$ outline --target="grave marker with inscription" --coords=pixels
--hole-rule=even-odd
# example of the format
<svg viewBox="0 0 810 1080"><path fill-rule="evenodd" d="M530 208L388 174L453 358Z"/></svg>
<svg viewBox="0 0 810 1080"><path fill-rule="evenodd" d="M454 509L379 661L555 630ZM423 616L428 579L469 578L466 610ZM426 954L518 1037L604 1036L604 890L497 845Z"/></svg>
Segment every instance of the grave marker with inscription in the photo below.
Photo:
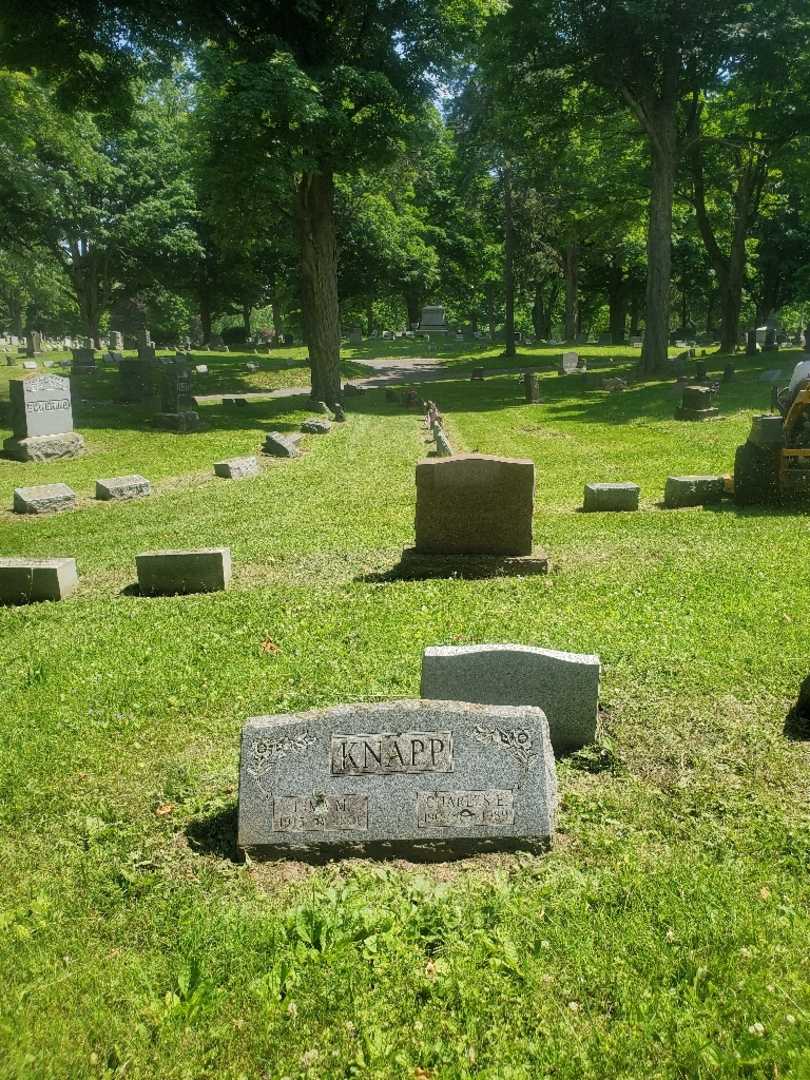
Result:
<svg viewBox="0 0 810 1080"><path fill-rule="evenodd" d="M65 377L48 374L40 376L9 380L12 437L4 441L4 450L8 456L21 461L43 461L77 456L85 447L83 438L73 431L70 381Z"/></svg>
<svg viewBox="0 0 810 1080"><path fill-rule="evenodd" d="M372 704L364 703L302 713L251 718L242 730L239 796L238 844L252 855L401 854L434 857L479 850L544 848L553 837L557 798L555 765L545 713L537 707L485 706L461 702L407 700Z"/></svg>

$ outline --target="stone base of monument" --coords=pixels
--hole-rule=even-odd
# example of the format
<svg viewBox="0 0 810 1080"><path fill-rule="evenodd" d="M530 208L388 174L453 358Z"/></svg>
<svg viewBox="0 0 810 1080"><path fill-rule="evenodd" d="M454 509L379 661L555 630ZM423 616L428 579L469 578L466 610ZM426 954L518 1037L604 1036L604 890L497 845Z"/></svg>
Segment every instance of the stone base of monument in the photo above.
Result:
<svg viewBox="0 0 810 1080"><path fill-rule="evenodd" d="M34 559L28 558L0 558L0 604L24 604L42 601L57 601L63 599L73 591L78 583L78 578L75 560L70 558Z"/></svg>
<svg viewBox="0 0 810 1080"><path fill-rule="evenodd" d="M200 430L202 425L200 416L196 411L190 410L176 413L159 413L154 416L153 421L154 425L162 429L174 431L180 433L188 433Z"/></svg>
<svg viewBox="0 0 810 1080"><path fill-rule="evenodd" d="M546 714L538 707L491 706L452 701L406 700L342 705L330 709L250 718L242 728L238 812L238 846L252 857L318 859L340 856L408 857L430 860L489 850L544 850L553 838L558 797L555 764Z"/></svg>
<svg viewBox="0 0 810 1080"><path fill-rule="evenodd" d="M24 462L41 462L78 457L86 448L83 437L73 431L61 434L33 436L24 438L10 437L3 442L4 453L12 459Z"/></svg>
<svg viewBox="0 0 810 1080"><path fill-rule="evenodd" d="M704 409L692 409L681 406L676 408L675 419L687 421L700 421L716 419L719 415L719 410L716 406Z"/></svg>
<svg viewBox="0 0 810 1080"><path fill-rule="evenodd" d="M410 579L454 577L467 578L486 578L500 576L525 576L549 573L549 556L541 549L535 549L529 555L455 554L422 552L415 548L403 549L400 561L394 572L396 576Z"/></svg>

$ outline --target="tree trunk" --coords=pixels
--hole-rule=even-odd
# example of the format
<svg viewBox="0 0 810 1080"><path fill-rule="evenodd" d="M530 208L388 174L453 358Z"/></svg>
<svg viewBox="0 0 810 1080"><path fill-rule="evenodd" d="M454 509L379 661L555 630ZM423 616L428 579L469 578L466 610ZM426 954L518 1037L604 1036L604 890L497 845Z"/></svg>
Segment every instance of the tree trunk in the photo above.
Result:
<svg viewBox="0 0 810 1080"><path fill-rule="evenodd" d="M657 111L656 137L650 139L652 161L651 190L647 246L646 324L642 357L642 371L649 373L662 369L668 357L670 306L672 213L674 184L677 157L676 109L674 100L670 107L663 104Z"/></svg>
<svg viewBox="0 0 810 1080"><path fill-rule="evenodd" d="M342 396L340 376L339 323L339 310L337 286L337 254L333 206L334 181L331 172L319 173L304 173L298 185L296 211L300 261L303 327L305 340L308 346L313 400L322 401L331 406L340 403Z"/></svg>
<svg viewBox="0 0 810 1080"><path fill-rule="evenodd" d="M577 328L579 316L578 305L578 245L573 241L568 241L563 253L565 286L565 340L572 343L577 335Z"/></svg>
<svg viewBox="0 0 810 1080"><path fill-rule="evenodd" d="M494 344L496 337L495 304L495 288L494 283L488 282L485 287L486 301L488 322L489 326L490 342Z"/></svg>
<svg viewBox="0 0 810 1080"><path fill-rule="evenodd" d="M630 328L629 332L631 337L638 337L639 332L640 310L640 298L637 292L633 291L630 301L629 309Z"/></svg>
<svg viewBox="0 0 810 1080"><path fill-rule="evenodd" d="M713 333L714 329L714 317L716 297L716 292L712 287L708 291L707 299L706 316L705 320L707 333Z"/></svg>
<svg viewBox="0 0 810 1080"><path fill-rule="evenodd" d="M421 295L413 291L409 291L403 294L407 311L408 331L415 324L420 323L421 315L422 299Z"/></svg>
<svg viewBox="0 0 810 1080"><path fill-rule="evenodd" d="M367 303L366 317L367 321L367 336L372 338L374 327L374 308L373 301L369 300Z"/></svg>
<svg viewBox="0 0 810 1080"><path fill-rule="evenodd" d="M243 329L244 327L246 341L251 337L251 321L252 305L245 303L242 307Z"/></svg>
<svg viewBox="0 0 810 1080"><path fill-rule="evenodd" d="M202 291L200 295L200 319L203 341L203 345L210 346L212 333L212 312L207 291Z"/></svg>
<svg viewBox="0 0 810 1080"><path fill-rule="evenodd" d="M273 298L271 302L271 313L274 335L274 340L276 343L280 342L283 334L283 320L281 312L281 305L277 299Z"/></svg>
<svg viewBox="0 0 810 1080"><path fill-rule="evenodd" d="M535 337L541 339L544 337L543 330L545 323L546 312L545 309L545 299L541 282L535 282L534 289L534 300L532 308L532 321Z"/></svg>
<svg viewBox="0 0 810 1080"><path fill-rule="evenodd" d="M514 264L515 244L511 168L507 166L503 172L504 194L504 282L505 304L505 342L504 357L511 358L516 357L514 315L515 288L514 273Z"/></svg>
<svg viewBox="0 0 810 1080"><path fill-rule="evenodd" d="M619 345L624 344L627 304L627 284L622 266L613 264L610 268L608 290L609 316L609 325L612 344Z"/></svg>

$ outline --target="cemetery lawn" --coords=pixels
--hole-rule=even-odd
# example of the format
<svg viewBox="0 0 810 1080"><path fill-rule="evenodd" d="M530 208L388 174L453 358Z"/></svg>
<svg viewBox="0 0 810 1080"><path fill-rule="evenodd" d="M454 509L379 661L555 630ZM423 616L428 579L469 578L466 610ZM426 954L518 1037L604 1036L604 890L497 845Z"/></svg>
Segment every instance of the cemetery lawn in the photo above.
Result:
<svg viewBox="0 0 810 1080"><path fill-rule="evenodd" d="M462 375L468 366L503 366L495 350L447 351L447 378L425 391L446 413L455 448L533 458L537 466L535 537L553 561L548 577L406 582L386 577L413 538L414 462L428 450L420 419L375 391L348 401L349 419L326 436L305 436L300 460L265 459L261 476L233 483L211 477L212 461L257 451L266 430L293 430L310 411L304 398L271 399L231 412L215 402L201 406L207 430L183 437L150 430L139 411L91 401L76 412L90 452L76 461L30 466L0 459L0 555L75 555L82 579L66 602L0 610L3 674L0 684L0 1077L394 1077L399 1078L806 1077L810 1070L810 739L785 721L809 662L810 520L803 507L666 511L658 507L667 474L730 472L753 413L767 410L770 388L757 377L767 367L793 368L795 354L737 360L739 377L721 391L719 422L677 423L672 383L648 383L614 395L588 388L590 380L550 374L555 350L520 351L543 367L540 405L525 405L519 376L501 375L473 384ZM558 843L548 855L494 855L429 866L356 860L313 868L288 863L244 864L234 849L238 736L248 715L418 695L421 648L429 644L508 641L600 654L603 663L601 743L558 763L561 798ZM134 554L148 549L224 545L232 547L235 577L229 593L152 600L133 595ZM75 486L81 506L73 513L25 520L8 512L14 486L59 481ZM581 514L583 483L627 479L642 485L639 514ZM155 480L156 495L130 504L96 505L92 480L132 472ZM244 379L243 358L222 355L221 385ZM617 356L617 375L629 353L582 348L595 357ZM363 365L365 347L347 353Z"/></svg>

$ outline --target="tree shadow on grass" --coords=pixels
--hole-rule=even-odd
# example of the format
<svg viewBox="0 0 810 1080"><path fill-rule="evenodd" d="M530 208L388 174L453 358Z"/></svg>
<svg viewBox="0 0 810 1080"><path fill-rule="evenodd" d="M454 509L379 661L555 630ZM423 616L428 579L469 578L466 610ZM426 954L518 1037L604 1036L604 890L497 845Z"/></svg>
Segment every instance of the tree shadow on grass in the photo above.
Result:
<svg viewBox="0 0 810 1080"><path fill-rule="evenodd" d="M792 741L810 741L810 675L802 683L797 701L786 716L783 728L783 734Z"/></svg>
<svg viewBox="0 0 810 1080"><path fill-rule="evenodd" d="M185 831L190 847L199 854L210 855L235 863L244 863L244 858L237 846L237 805L235 801L208 814L192 819Z"/></svg>

